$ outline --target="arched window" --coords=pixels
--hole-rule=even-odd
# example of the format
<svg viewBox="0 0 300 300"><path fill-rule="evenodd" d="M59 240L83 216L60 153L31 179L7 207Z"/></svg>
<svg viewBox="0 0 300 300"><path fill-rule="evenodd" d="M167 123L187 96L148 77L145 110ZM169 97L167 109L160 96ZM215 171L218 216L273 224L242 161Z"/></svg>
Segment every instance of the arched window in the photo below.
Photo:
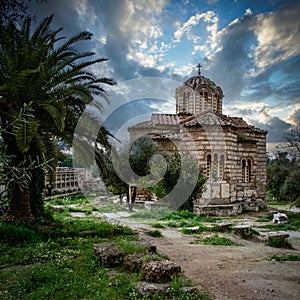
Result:
<svg viewBox="0 0 300 300"><path fill-rule="evenodd" d="M212 155L207 155L207 178L213 182L222 181L224 176L225 160L225 154L215 153Z"/></svg>
<svg viewBox="0 0 300 300"><path fill-rule="evenodd" d="M222 154L220 155L219 166L219 179L222 180L223 180L224 174L225 157L223 154Z"/></svg>
<svg viewBox="0 0 300 300"><path fill-rule="evenodd" d="M188 92L184 92L183 95L183 110L188 111L189 99L190 93Z"/></svg>
<svg viewBox="0 0 300 300"><path fill-rule="evenodd" d="M213 156L212 169L212 178L211 178L214 182L218 181L218 154L215 153Z"/></svg>
<svg viewBox="0 0 300 300"><path fill-rule="evenodd" d="M246 158L242 159L242 178L244 182L250 182L251 178L251 159L247 159Z"/></svg>
<svg viewBox="0 0 300 300"><path fill-rule="evenodd" d="M207 179L210 179L211 171L211 155L209 155L211 154L207 155L206 168L206 173Z"/></svg>

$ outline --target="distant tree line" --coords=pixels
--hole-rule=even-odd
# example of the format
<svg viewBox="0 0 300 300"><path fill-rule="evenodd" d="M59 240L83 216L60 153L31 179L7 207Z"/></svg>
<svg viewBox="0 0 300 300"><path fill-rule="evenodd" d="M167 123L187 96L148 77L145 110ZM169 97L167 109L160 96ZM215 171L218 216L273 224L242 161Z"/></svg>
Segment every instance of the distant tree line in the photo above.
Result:
<svg viewBox="0 0 300 300"><path fill-rule="evenodd" d="M290 151L284 152L278 152L276 159L268 159L267 174L267 189L271 198L274 198L274 200L281 201L291 202L292 205L300 206L300 126L298 125L292 129L290 133L285 137L288 142L287 149Z"/></svg>

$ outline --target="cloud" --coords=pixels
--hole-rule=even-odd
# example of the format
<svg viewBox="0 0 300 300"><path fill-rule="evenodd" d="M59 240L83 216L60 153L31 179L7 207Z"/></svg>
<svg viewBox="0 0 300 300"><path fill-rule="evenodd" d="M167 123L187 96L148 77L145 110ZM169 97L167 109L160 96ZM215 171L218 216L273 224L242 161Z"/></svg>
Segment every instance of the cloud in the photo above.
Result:
<svg viewBox="0 0 300 300"><path fill-rule="evenodd" d="M246 13L243 17L231 23L227 27L216 33L213 39L216 45L214 48L218 51L210 51L206 59L206 64L208 67L207 73L208 77L213 79L216 83L224 89L224 94L226 95L225 102L228 98L229 101L238 100L246 84L244 77L250 63L250 59L248 55L250 46L248 42L255 38L253 27L255 23L255 18L250 14Z"/></svg>
<svg viewBox="0 0 300 300"><path fill-rule="evenodd" d="M261 14L257 16L257 21L255 31L257 38L258 45L254 49L255 64L260 72L269 66L291 58L298 54L299 54L300 44L300 31L299 33L300 23L299 15L300 9L300 4L297 0L292 3L277 11L271 12L265 15Z"/></svg>
<svg viewBox="0 0 300 300"><path fill-rule="evenodd" d="M103 16L103 28L106 34L106 43L103 49L108 57L111 58L113 68L117 77L124 80L135 77L140 76L143 71L148 70L153 73L159 57L160 52L165 51L164 45L158 45L157 40L162 37L163 33L160 27L161 13L166 4L166 1L125 1L118 1L118 5L113 1L103 1L93 1L94 9ZM160 74L160 71L156 70L156 74ZM147 50L152 48L152 53Z"/></svg>
<svg viewBox="0 0 300 300"><path fill-rule="evenodd" d="M277 117L270 117L267 123L264 123L253 120L251 123L256 126L260 128L268 131L267 138L267 142L269 143L282 142L285 140L285 136L288 134L291 127L291 124L288 123L282 120Z"/></svg>
<svg viewBox="0 0 300 300"><path fill-rule="evenodd" d="M205 23L215 23L219 20L218 19L213 11L208 11L201 14L199 13L190 17L189 20L183 23L178 25L178 29L174 32L174 42L180 42L183 36L186 34L189 41L190 40L196 42L199 40L199 34L196 35L192 33L192 28L199 24L199 23L202 19Z"/></svg>
<svg viewBox="0 0 300 300"><path fill-rule="evenodd" d="M224 11L220 1L208 0L212 6L207 10L207 4L196 4L188 1L178 2L163 0L96 0L53 0L39 4L34 1L30 2L31 11L40 18L55 13L53 29L63 26L63 33L67 36L87 29L94 33L94 40L79 46L96 52L97 56L110 58L108 62L93 66L93 70L97 75L111 77L120 82L130 79L151 76L163 78L170 78L183 82L196 64L200 61L204 66L202 74L211 79L223 89L225 95L224 102L224 112L233 115L243 116L248 121L264 123L269 127L271 139L276 139L272 132L275 125L284 130L299 119L300 87L300 18L300 4L296 1L283 1L287 4L272 11L255 15L248 7L241 16L228 23L228 13ZM112 97L111 109L123 103L124 99L120 97ZM137 107L145 103L135 102L137 113L144 113L144 108ZM150 112L158 105L152 103L147 104ZM164 86L162 81L158 86L163 92ZM172 96L174 101L174 90Z"/></svg>
<svg viewBox="0 0 300 300"><path fill-rule="evenodd" d="M290 118L292 123L295 125L299 125L300 123L300 108L296 110L292 113L292 114Z"/></svg>

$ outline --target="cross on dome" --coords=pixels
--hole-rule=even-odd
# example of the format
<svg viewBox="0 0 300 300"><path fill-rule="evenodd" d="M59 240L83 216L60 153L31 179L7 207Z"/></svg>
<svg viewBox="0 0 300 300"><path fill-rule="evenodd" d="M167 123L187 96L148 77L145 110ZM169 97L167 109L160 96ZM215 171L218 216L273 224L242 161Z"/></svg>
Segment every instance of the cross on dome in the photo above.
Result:
<svg viewBox="0 0 300 300"><path fill-rule="evenodd" d="M198 69L198 76L202 75L201 74L201 67L203 67L200 63L196 66Z"/></svg>

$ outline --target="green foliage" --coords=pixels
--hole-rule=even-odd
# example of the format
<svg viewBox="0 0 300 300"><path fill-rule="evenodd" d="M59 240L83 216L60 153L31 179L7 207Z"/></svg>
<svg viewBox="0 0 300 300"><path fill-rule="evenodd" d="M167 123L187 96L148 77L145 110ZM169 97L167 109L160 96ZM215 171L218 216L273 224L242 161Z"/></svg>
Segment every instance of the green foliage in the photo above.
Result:
<svg viewBox="0 0 300 300"><path fill-rule="evenodd" d="M115 168L119 168L124 169L124 163L122 153L115 159L117 166L113 164L112 156L113 154L112 150L108 151L104 151L100 149L96 151L96 162L98 166L100 171L100 175L106 186L113 194L117 195L121 198L124 195L128 193L128 184L121 179L118 175Z"/></svg>
<svg viewBox="0 0 300 300"><path fill-rule="evenodd" d="M165 219L163 220L177 220L186 219L190 219L195 217L195 214L187 210L177 210L172 212L163 218Z"/></svg>
<svg viewBox="0 0 300 300"><path fill-rule="evenodd" d="M39 175L35 183L36 169L51 171L54 178L53 171L57 165L58 151L55 139L59 139L71 143L76 126L86 105L92 101L95 96L107 97L101 84L115 84L113 80L106 78L99 78L87 69L107 59L93 59L94 53L78 51L77 43L90 40L92 35L88 32L82 32L66 40L60 36L61 29L51 30L53 15L43 20L33 28L33 22L31 17L25 17L19 25L13 22L0 23L1 30L0 43L0 96L1 100L0 111L1 115L0 140L5 147L1 147L1 155L7 154L5 169L5 176L1 176L0 181L5 181L9 188L10 208L7 212L6 221L12 221L16 220L26 223L33 222L35 216L37 222L43 215L41 193L44 182ZM107 132L101 131L106 134L96 141L107 147ZM27 192L19 194L20 187ZM32 197L31 207L28 203ZM101 102L98 106L101 110ZM14 176L20 174L25 176Z"/></svg>
<svg viewBox="0 0 300 300"><path fill-rule="evenodd" d="M161 237L162 235L161 231L157 230L150 230L152 231L148 231L146 234L152 237Z"/></svg>
<svg viewBox="0 0 300 300"><path fill-rule="evenodd" d="M194 157L190 153L186 152L180 153L176 150L171 154L164 153L165 160L167 163L167 168L165 171L165 166L158 165L157 168L163 168L165 172L162 180L150 189L160 198L167 198L166 200L170 202L169 204L171 208L179 208L183 210L193 211L193 202L202 193L206 180L205 176L203 176L202 172L199 168L198 163Z"/></svg>
<svg viewBox="0 0 300 300"><path fill-rule="evenodd" d="M260 218L255 221L256 222L262 223L266 222L270 222L271 220L272 219L264 218Z"/></svg>
<svg viewBox="0 0 300 300"><path fill-rule="evenodd" d="M217 235L215 235L213 236L207 237L203 239L198 240L194 243L200 244L211 245L230 246L242 246L239 244L234 242L228 238L224 237L221 237Z"/></svg>
<svg viewBox="0 0 300 300"><path fill-rule="evenodd" d="M142 245L136 243L132 243L127 240L122 240L124 239L117 241L118 248L119 248L124 255L131 254L142 253L145 251L145 247Z"/></svg>
<svg viewBox="0 0 300 300"><path fill-rule="evenodd" d="M194 226L199 224L199 222L207 222L214 223L221 219L217 217L208 216L204 215L197 215L187 210L177 210L167 215L162 219L167 220L176 221L181 221L180 224L183 225L182 221L183 222L187 222L185 223L190 225L188 226Z"/></svg>
<svg viewBox="0 0 300 300"><path fill-rule="evenodd" d="M8 224L0 222L0 242L3 244L12 245L16 245L30 243L34 243L40 241L41 239L37 233L35 231L20 224Z"/></svg>
<svg viewBox="0 0 300 300"><path fill-rule="evenodd" d="M4 243L0 242L0 298L5 300L14 299L47 299L51 300L58 299L146 299L210 299L196 290L186 292L183 288L188 284L181 278L173 280L171 287L167 292L154 294L139 294L135 285L142 280L142 274L128 273L121 268L110 271L100 266L97 256L93 252L93 245L101 242L114 240L122 251L127 254L145 252L145 247L136 243L137 237L132 230L127 227L112 224L88 217L84 218L72 218L65 212L56 212L53 217L53 223L43 226L29 229L21 225L11 225L0 223L0 239L9 236L13 239L22 231L19 245ZM145 255L144 261L166 259L159 255ZM84 206L86 201L77 199L77 204L80 200ZM73 202L70 198L66 202Z"/></svg>
<svg viewBox="0 0 300 300"><path fill-rule="evenodd" d="M283 153L279 153L278 156L275 160L269 161L267 169L267 184L268 194L275 198L278 201L284 201L293 202L296 207L298 204L297 199L300 199L300 185L299 187L300 175L299 160L294 158L290 159L287 158L287 152Z"/></svg>
<svg viewBox="0 0 300 300"><path fill-rule="evenodd" d="M192 234L196 233L197 234L202 232L206 230L206 227L202 225L197 225L200 227L196 230L193 230L189 228L184 228L180 231L183 233L186 234Z"/></svg>
<svg viewBox="0 0 300 300"><path fill-rule="evenodd" d="M267 188L270 193L278 200L282 200L280 191L289 173L289 169L285 166L281 165L277 163L275 163L267 167Z"/></svg>
<svg viewBox="0 0 300 300"><path fill-rule="evenodd" d="M281 256L275 255L273 255L268 258L268 260L274 261L273 260L281 262L288 261L300 261L300 256L298 255L285 255Z"/></svg>
<svg viewBox="0 0 300 300"><path fill-rule="evenodd" d="M287 212L288 219L288 223L284 224L280 224L276 223L272 224L267 224L260 227L266 229L273 231L299 231L300 229L300 213Z"/></svg>
<svg viewBox="0 0 300 300"><path fill-rule="evenodd" d="M142 210L135 212L131 215L132 218L139 219L162 219L171 211L164 209L166 208L155 208L157 209L147 210L149 209Z"/></svg>
<svg viewBox="0 0 300 300"><path fill-rule="evenodd" d="M75 196L73 197L69 197L57 198L52 200L47 204L58 205L66 205L64 206L75 204L81 204L90 203L91 199L83 196Z"/></svg>
<svg viewBox="0 0 300 300"><path fill-rule="evenodd" d="M150 225L154 228L160 229L158 228L165 228L165 226L163 224L159 223L154 223Z"/></svg>
<svg viewBox="0 0 300 300"><path fill-rule="evenodd" d="M266 245L273 247L280 248L287 248L292 249L292 247L290 243L290 242L285 239L283 239L275 237L269 237L266 242Z"/></svg>
<svg viewBox="0 0 300 300"><path fill-rule="evenodd" d="M280 190L280 198L286 200L290 202L296 202L293 204L297 205L296 199L300 197L300 168L296 170L292 171L289 175L285 180L283 185Z"/></svg>
<svg viewBox="0 0 300 300"><path fill-rule="evenodd" d="M138 176L145 176L149 174L151 165L150 162L151 162L151 158L155 153L159 152L159 149L157 144L149 137L145 136L140 137L134 141L129 150L129 162L132 169Z"/></svg>

